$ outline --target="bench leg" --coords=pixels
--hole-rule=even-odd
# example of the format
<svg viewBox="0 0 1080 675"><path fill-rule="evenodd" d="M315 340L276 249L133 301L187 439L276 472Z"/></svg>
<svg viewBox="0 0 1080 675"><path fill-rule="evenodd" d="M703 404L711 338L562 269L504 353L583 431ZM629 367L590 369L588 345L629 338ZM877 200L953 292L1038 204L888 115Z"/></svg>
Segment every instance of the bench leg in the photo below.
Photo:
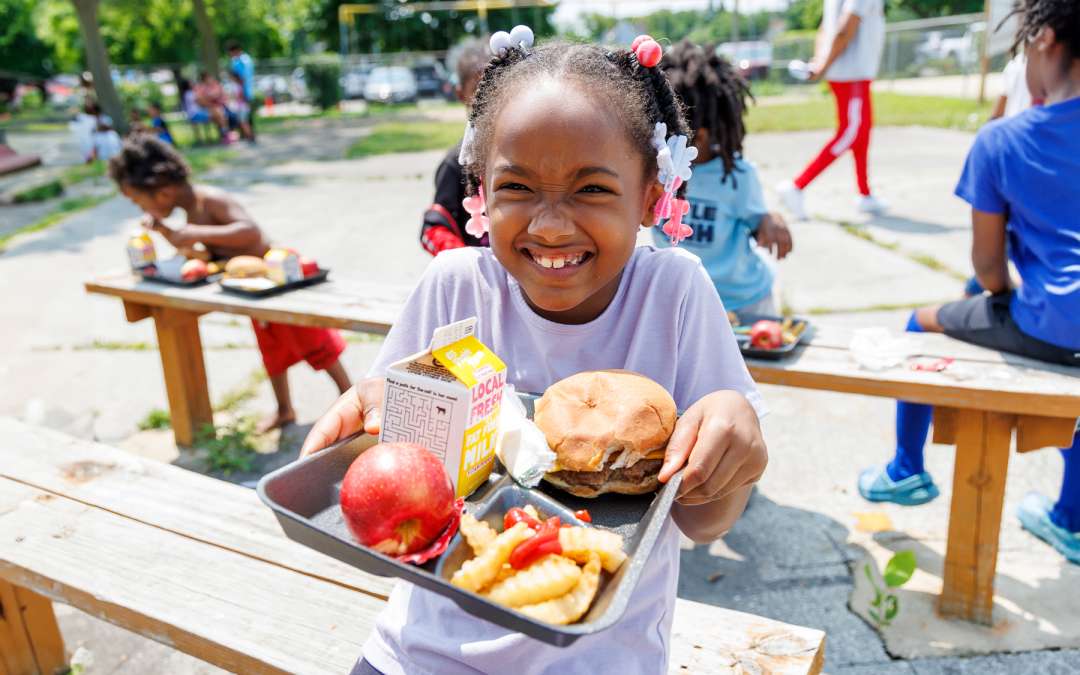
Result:
<svg viewBox="0 0 1080 675"><path fill-rule="evenodd" d="M212 424L213 420L198 322L199 314L187 311L154 307L151 311L155 324L170 411L171 421L177 444L183 446L193 445L197 432L206 424Z"/></svg>
<svg viewBox="0 0 1080 675"><path fill-rule="evenodd" d="M62 638L49 600L43 596L0 579L0 675L51 675L66 668L66 660Z"/></svg>
<svg viewBox="0 0 1080 675"><path fill-rule="evenodd" d="M993 593L1005 483L1015 416L974 410L956 410L952 422L957 446L942 595L939 602L939 612L946 617L960 618L986 625L992 625Z"/></svg>

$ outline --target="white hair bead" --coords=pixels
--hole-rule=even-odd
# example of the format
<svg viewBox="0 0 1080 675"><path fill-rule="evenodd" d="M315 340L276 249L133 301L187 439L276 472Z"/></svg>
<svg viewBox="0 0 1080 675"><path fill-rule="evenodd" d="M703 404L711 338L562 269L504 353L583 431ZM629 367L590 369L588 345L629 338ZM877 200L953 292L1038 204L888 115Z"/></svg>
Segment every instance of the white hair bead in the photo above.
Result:
<svg viewBox="0 0 1080 675"><path fill-rule="evenodd" d="M514 44L510 34L504 31L498 31L492 35L489 41L489 46L492 53L500 57L505 56L505 52L511 48Z"/></svg>

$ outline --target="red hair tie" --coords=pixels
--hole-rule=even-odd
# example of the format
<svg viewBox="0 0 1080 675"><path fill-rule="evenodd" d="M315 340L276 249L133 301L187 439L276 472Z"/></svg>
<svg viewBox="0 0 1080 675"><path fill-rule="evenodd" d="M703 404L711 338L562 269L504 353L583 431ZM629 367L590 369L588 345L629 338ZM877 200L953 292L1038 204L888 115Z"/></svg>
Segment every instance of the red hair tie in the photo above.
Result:
<svg viewBox="0 0 1080 675"><path fill-rule="evenodd" d="M634 39L631 45L631 49L635 54L640 65L646 68L654 68L660 61L663 54L661 46L651 36L643 34Z"/></svg>

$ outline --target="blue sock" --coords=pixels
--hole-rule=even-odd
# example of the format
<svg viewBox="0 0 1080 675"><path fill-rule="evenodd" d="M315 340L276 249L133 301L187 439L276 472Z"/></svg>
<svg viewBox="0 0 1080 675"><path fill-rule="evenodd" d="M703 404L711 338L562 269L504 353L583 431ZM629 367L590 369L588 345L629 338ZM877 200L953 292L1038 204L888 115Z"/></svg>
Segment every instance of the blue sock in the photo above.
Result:
<svg viewBox="0 0 1080 675"><path fill-rule="evenodd" d="M892 480L898 481L924 471L924 447L932 417L932 406L898 401L896 415L896 432L897 444L895 458L887 465L887 473ZM916 316L913 312L906 327L907 332L920 333L925 332L916 320Z"/></svg>
<svg viewBox="0 0 1080 675"><path fill-rule="evenodd" d="M1060 496L1050 515L1051 520L1057 525L1071 532L1080 532L1080 433L1076 433L1072 447L1060 450L1064 461L1064 470L1063 481Z"/></svg>

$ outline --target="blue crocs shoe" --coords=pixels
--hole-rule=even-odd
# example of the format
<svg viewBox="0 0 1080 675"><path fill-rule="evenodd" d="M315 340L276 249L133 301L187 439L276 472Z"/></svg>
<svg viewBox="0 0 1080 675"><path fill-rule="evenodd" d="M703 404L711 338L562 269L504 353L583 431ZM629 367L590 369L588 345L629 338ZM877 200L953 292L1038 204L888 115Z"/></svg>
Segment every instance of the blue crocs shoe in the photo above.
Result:
<svg viewBox="0 0 1080 675"><path fill-rule="evenodd" d="M925 472L913 475L899 481L894 481L889 477L885 464L863 469L858 479L858 491L866 500L877 502L890 502L905 506L912 506L924 504L938 497L940 493L929 474Z"/></svg>
<svg viewBox="0 0 1080 675"><path fill-rule="evenodd" d="M1071 562L1080 565L1080 533L1069 531L1055 524L1050 517L1054 504L1051 499L1041 494L1033 492L1027 494L1017 508L1017 516L1022 526L1055 549Z"/></svg>

